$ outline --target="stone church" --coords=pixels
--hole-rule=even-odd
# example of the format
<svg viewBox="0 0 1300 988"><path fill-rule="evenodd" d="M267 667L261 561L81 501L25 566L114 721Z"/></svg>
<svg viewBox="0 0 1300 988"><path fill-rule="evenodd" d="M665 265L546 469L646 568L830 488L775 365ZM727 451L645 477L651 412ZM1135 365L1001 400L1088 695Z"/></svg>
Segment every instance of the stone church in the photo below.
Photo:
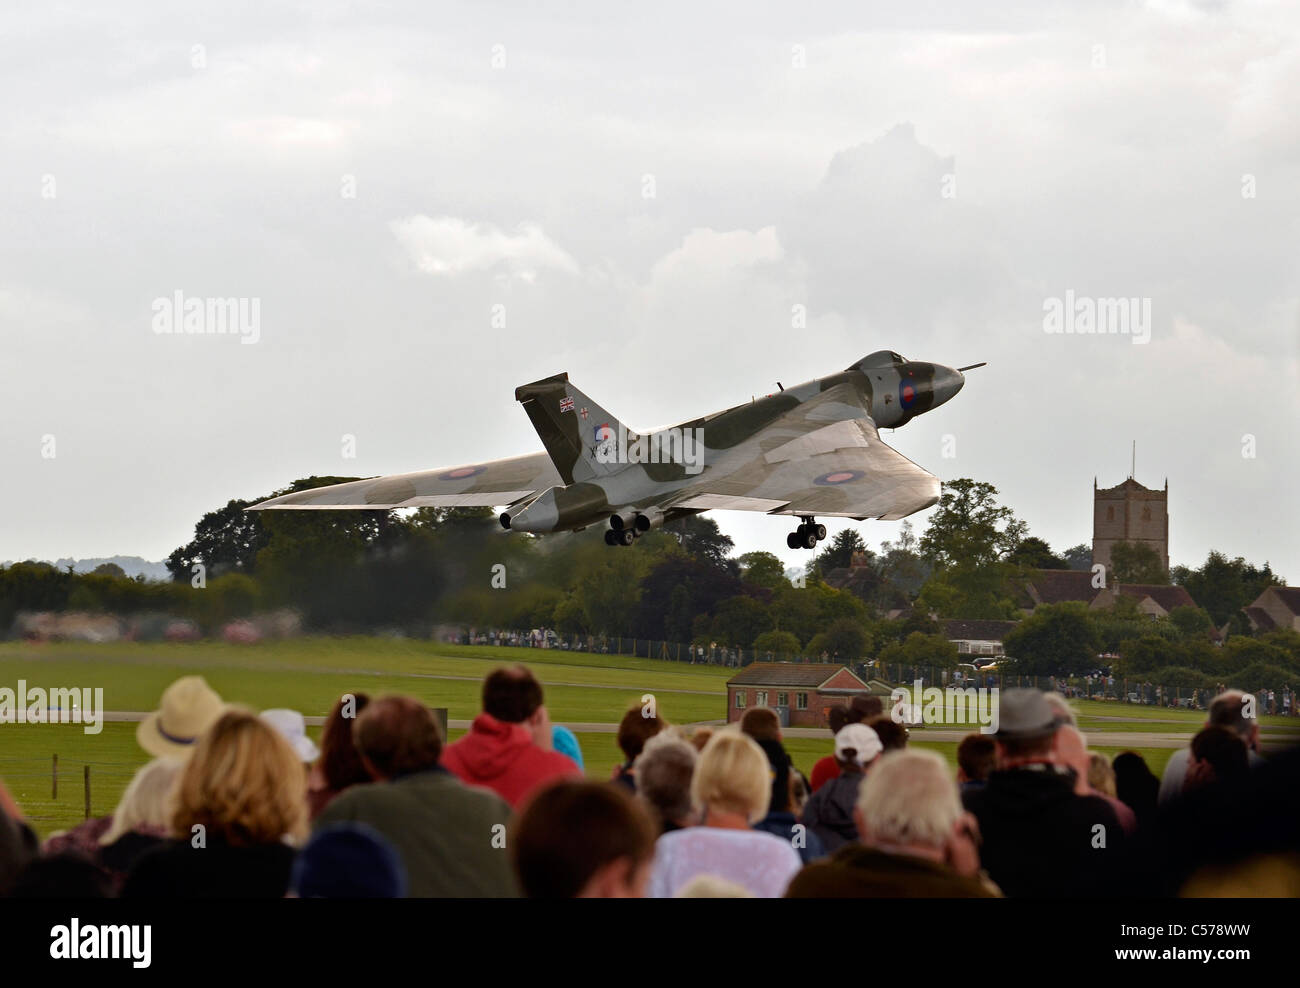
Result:
<svg viewBox="0 0 1300 988"><path fill-rule="evenodd" d="M1165 570L1169 569L1168 540L1167 479L1163 490L1148 489L1131 476L1120 484L1110 489L1099 489L1094 477L1094 532L1092 546L1093 565L1100 563L1111 569L1111 549L1118 542L1129 542L1147 545L1155 552Z"/></svg>

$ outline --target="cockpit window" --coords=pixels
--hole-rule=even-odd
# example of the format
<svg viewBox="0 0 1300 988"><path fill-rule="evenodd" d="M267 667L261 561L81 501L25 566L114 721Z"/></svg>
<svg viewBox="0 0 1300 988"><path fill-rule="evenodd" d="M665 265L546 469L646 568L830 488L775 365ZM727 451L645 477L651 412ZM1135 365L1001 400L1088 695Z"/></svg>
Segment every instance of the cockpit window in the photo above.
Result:
<svg viewBox="0 0 1300 988"><path fill-rule="evenodd" d="M862 362L862 366L881 367L897 364L903 364L907 362L902 356L895 352L891 351L878 351L865 358Z"/></svg>

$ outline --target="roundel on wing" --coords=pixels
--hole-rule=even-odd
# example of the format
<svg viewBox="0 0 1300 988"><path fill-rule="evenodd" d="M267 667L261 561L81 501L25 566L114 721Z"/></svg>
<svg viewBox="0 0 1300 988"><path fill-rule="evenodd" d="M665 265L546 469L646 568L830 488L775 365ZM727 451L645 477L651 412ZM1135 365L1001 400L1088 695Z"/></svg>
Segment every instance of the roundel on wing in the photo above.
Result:
<svg viewBox="0 0 1300 988"><path fill-rule="evenodd" d="M911 407L915 402L917 398L917 390L914 381L910 377L901 379L899 386L899 400L902 407L906 409Z"/></svg>
<svg viewBox="0 0 1300 988"><path fill-rule="evenodd" d="M825 474L813 480L816 485L831 486L850 482L858 479L864 476L864 472L856 470L842 470Z"/></svg>
<svg viewBox="0 0 1300 988"><path fill-rule="evenodd" d="M439 475L439 479L444 480L456 480L463 479L477 475L483 472L485 468L482 466L464 466L443 473Z"/></svg>

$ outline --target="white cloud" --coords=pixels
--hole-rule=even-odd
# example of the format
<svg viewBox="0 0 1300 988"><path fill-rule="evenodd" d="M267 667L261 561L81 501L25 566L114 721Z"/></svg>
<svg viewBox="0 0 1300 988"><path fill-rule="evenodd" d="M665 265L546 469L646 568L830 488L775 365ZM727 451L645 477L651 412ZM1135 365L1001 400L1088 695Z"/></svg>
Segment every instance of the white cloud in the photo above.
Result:
<svg viewBox="0 0 1300 988"><path fill-rule="evenodd" d="M688 233L680 246L661 258L652 268L651 281L657 282L700 274L715 275L721 272L781 261L785 255L773 225L754 232L743 230L720 232L707 228L697 228Z"/></svg>
<svg viewBox="0 0 1300 988"><path fill-rule="evenodd" d="M571 274L579 273L578 263L535 224L520 224L514 233L508 233L488 224L471 224L457 217L416 215L392 222L390 228L412 262L420 271L439 276L454 277L476 271L489 271L500 266L526 281L533 281L542 269L552 269Z"/></svg>

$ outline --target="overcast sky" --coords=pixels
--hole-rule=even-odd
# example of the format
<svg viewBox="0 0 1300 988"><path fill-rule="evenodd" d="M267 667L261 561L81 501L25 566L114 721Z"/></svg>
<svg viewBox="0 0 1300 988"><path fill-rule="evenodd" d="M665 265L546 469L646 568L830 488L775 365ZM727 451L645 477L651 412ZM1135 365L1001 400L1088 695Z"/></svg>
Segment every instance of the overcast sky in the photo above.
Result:
<svg viewBox="0 0 1300 988"><path fill-rule="evenodd" d="M1171 563L1199 564L1212 547L1262 563L1300 583L1296 511L1300 469L1300 6L1268 3L1077 2L815 4L567 4L559 17L497 3L170 4L7 5L0 17L0 559L133 554L158 559L189 539L199 515L235 497L255 498L309 474L373 476L512 455L540 447L513 387L560 372L632 427L667 424L841 369L878 348L955 366L986 360L955 400L883 438L940 477L985 479L1055 549L1091 540L1091 486L1121 483L1136 439L1138 480L1169 487ZM1150 338L1046 333L1045 306L1065 296L1150 299ZM155 333L155 298L256 298L260 338ZM784 518L717 513L741 551L765 548L796 564ZM858 525L870 544L897 535L898 522Z"/></svg>

